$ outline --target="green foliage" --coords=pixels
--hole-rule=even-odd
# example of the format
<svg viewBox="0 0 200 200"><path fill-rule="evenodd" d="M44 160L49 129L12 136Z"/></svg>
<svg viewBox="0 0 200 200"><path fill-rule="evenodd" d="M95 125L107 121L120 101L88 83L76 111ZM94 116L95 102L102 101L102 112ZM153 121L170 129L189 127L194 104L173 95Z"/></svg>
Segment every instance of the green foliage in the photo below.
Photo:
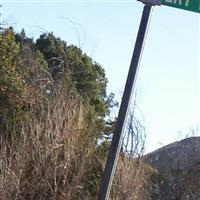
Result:
<svg viewBox="0 0 200 200"><path fill-rule="evenodd" d="M53 58L59 58L63 60L64 64L63 68L65 68L65 73L71 73L72 82L79 93L85 98L89 99L91 105L96 105L99 103L98 100L103 100L106 96L106 88L107 80L105 77L105 72L103 68L98 64L92 61L93 60L84 53L83 53L81 49L73 45L67 46L66 42L62 41L60 38L56 38L52 32L48 34L44 34L40 36L40 38L36 40L36 46L43 54L45 59L49 64L49 69L51 66L49 61Z"/></svg>
<svg viewBox="0 0 200 200"><path fill-rule="evenodd" d="M29 86L29 97L32 101L31 103L37 104L38 101L38 103L45 98L48 89L51 88L52 84L52 78L49 72L48 71L48 65L46 61L44 59L43 55L40 51L35 48L33 41L25 36L25 32L21 32L23 33L19 35L16 35L16 40L19 41L20 47L19 59L20 61L19 63L21 71L23 71L23 77L25 81Z"/></svg>
<svg viewBox="0 0 200 200"><path fill-rule="evenodd" d="M1 76L0 81L0 120L5 123L5 121L10 121L13 116L17 117L18 113L21 113L22 109L24 105L27 101L28 88L23 79L22 76L19 66L19 46L15 41L15 36L13 30L11 28L3 30L0 34L0 72Z"/></svg>
<svg viewBox="0 0 200 200"><path fill-rule="evenodd" d="M74 83L76 88L82 96L89 100L90 105L95 105L96 107L95 108L97 112L101 113L105 112L105 108L102 108L104 101L105 96L106 98L106 89L107 79L105 78L105 74L104 70L99 64L95 63L93 63L92 59L87 56L87 55L82 53L81 49L80 49L75 46L69 46L66 53L68 66L69 66L72 73L72 79Z"/></svg>
<svg viewBox="0 0 200 200"><path fill-rule="evenodd" d="M103 128L104 130L105 121L104 119L109 109L107 98L106 90L107 80L105 76L105 72L103 68L84 53L83 53L81 49L73 45L67 46L67 43L58 38L53 35L52 33L41 35L39 39L36 40L36 46L43 54L45 59L48 63L49 71L56 84L66 85L64 86L73 88L83 99L84 103L89 106L88 113L88 120L93 121L96 126L97 134L102 134Z"/></svg>
<svg viewBox="0 0 200 200"><path fill-rule="evenodd" d="M106 90L107 80L105 76L105 72L103 68L84 53L83 53L81 49L73 45L67 46L66 42L54 36L53 33L43 34L34 43L33 39L27 37L24 29L19 33L14 34L14 31L10 29L4 29L1 34L2 39L1 42L1 68L2 74L6 74L1 79L1 100L5 105L1 107L1 116L5 112L5 108L12 112L12 109L7 109L13 107L22 109L25 106L36 105L42 101L49 95L53 95L58 90L65 90L75 93L81 97L84 103L88 108L88 114L86 118L96 127L96 135L102 134L105 126L105 116L109 114L110 103L114 96L111 95L107 97Z"/></svg>
<svg viewBox="0 0 200 200"><path fill-rule="evenodd" d="M54 33L49 33L47 34L42 34L36 41L36 47L43 53L45 60L48 60L54 57L64 56L65 52L67 46L66 42L62 41L60 38L56 38L53 34Z"/></svg>

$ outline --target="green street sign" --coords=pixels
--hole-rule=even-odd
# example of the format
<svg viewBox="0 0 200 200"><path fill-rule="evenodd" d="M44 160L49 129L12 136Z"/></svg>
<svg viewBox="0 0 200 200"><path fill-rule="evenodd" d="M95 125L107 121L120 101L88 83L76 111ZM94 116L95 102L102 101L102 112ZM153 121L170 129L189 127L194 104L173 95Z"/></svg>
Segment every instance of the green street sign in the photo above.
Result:
<svg viewBox="0 0 200 200"><path fill-rule="evenodd" d="M161 4L164 5L168 6L182 9L195 12L200 13L200 0L161 0Z"/></svg>

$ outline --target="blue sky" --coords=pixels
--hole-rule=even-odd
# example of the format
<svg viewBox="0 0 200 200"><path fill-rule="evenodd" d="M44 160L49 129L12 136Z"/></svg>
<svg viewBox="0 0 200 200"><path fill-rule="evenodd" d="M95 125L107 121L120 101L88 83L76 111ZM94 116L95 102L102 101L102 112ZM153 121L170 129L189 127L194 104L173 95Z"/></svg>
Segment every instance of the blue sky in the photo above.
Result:
<svg viewBox="0 0 200 200"><path fill-rule="evenodd" d="M200 120L200 107L199 102L200 94L199 74L200 62L199 56L200 54L200 42L199 38L200 30L199 15L191 12L171 8L164 6L154 8L143 54L139 70L136 87L138 92L138 105L144 116L146 129L148 134L146 147L146 151L150 151L181 138L188 132L190 128L199 124ZM70 44L75 44L81 47L84 51L105 68L107 77L109 81L108 87L108 91L115 93L118 101L120 102L130 62L143 7L142 3L138 2L134 0L130 1L100 1L67 1L37 1L20 0L10 1L0 1L2 5L2 19L14 26L15 30L19 31L24 27L28 35L31 37L37 38L40 33L53 31L58 36L65 40Z"/></svg>

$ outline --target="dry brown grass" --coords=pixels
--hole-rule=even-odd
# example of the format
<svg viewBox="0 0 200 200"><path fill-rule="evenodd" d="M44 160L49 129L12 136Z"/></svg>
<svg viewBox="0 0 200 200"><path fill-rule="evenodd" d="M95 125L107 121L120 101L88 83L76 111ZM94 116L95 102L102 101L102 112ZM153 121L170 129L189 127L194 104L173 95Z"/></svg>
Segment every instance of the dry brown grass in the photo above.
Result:
<svg viewBox="0 0 200 200"><path fill-rule="evenodd" d="M80 98L61 94L57 94L45 104L31 110L31 114L26 119L13 129L8 130L9 135L1 134L0 149L0 200L94 200L99 188L105 158L106 148L102 151L95 146L94 134L95 130L95 124L93 125L92 121L87 121L86 113L88 113L87 106L84 106ZM115 200L148 200L145 188L151 176L154 172L146 165L135 159L125 157L121 157L118 164L110 199Z"/></svg>
<svg viewBox="0 0 200 200"><path fill-rule="evenodd" d="M17 130L12 130L11 137L7 138L1 134L0 153L0 200L29 199L43 199L82 199L81 197L85 191L81 184L86 172L85 165L86 158L89 157L90 151L89 153L86 147L91 141L90 136L91 132L88 128L87 123L84 122L84 117L85 109L80 99L77 98L67 97L61 93L53 98L46 104L32 111L31 116L21 123Z"/></svg>
<svg viewBox="0 0 200 200"><path fill-rule="evenodd" d="M146 132L143 123L139 121L135 115L134 108L129 116L127 125L127 129L125 132L125 136L123 142L122 154L119 159L117 167L113 185L110 199L113 200L150 200L149 190L153 187L152 178L157 172L151 167L148 164L144 163L142 158L143 156L146 137Z"/></svg>
<svg viewBox="0 0 200 200"><path fill-rule="evenodd" d="M155 170L148 165L142 162L142 160L138 159L129 158L125 157L121 157L118 163L116 174L114 178L114 182L112 190L112 194L110 198L112 200L150 200L150 197L148 192L147 185L150 186L151 182L151 178L156 172Z"/></svg>

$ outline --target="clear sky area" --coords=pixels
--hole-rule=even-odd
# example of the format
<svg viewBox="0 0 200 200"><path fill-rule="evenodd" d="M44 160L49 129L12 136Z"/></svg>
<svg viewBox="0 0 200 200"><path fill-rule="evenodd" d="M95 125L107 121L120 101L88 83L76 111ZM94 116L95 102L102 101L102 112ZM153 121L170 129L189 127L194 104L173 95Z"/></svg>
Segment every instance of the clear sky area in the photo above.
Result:
<svg viewBox="0 0 200 200"><path fill-rule="evenodd" d="M136 87L138 99L138 105L144 117L144 121L147 133L146 153L157 148L182 138L189 133L192 128L196 128L200 123L200 58L200 14L164 6L156 6L153 10L150 24L142 59L140 64ZM30 1L26 0L4 1L1 0L2 7L1 11L2 15L2 20L14 26L16 31L20 31L24 27L28 36L36 38L42 33L47 32L51 32L65 40L70 44L74 44L79 46L90 56L104 67L109 81L108 86L108 91L115 93L117 99L120 103L126 79L143 8L143 4L135 0L129 1L124 0L106 1L102 0L84 1L70 1L66 0L60 1Z"/></svg>

